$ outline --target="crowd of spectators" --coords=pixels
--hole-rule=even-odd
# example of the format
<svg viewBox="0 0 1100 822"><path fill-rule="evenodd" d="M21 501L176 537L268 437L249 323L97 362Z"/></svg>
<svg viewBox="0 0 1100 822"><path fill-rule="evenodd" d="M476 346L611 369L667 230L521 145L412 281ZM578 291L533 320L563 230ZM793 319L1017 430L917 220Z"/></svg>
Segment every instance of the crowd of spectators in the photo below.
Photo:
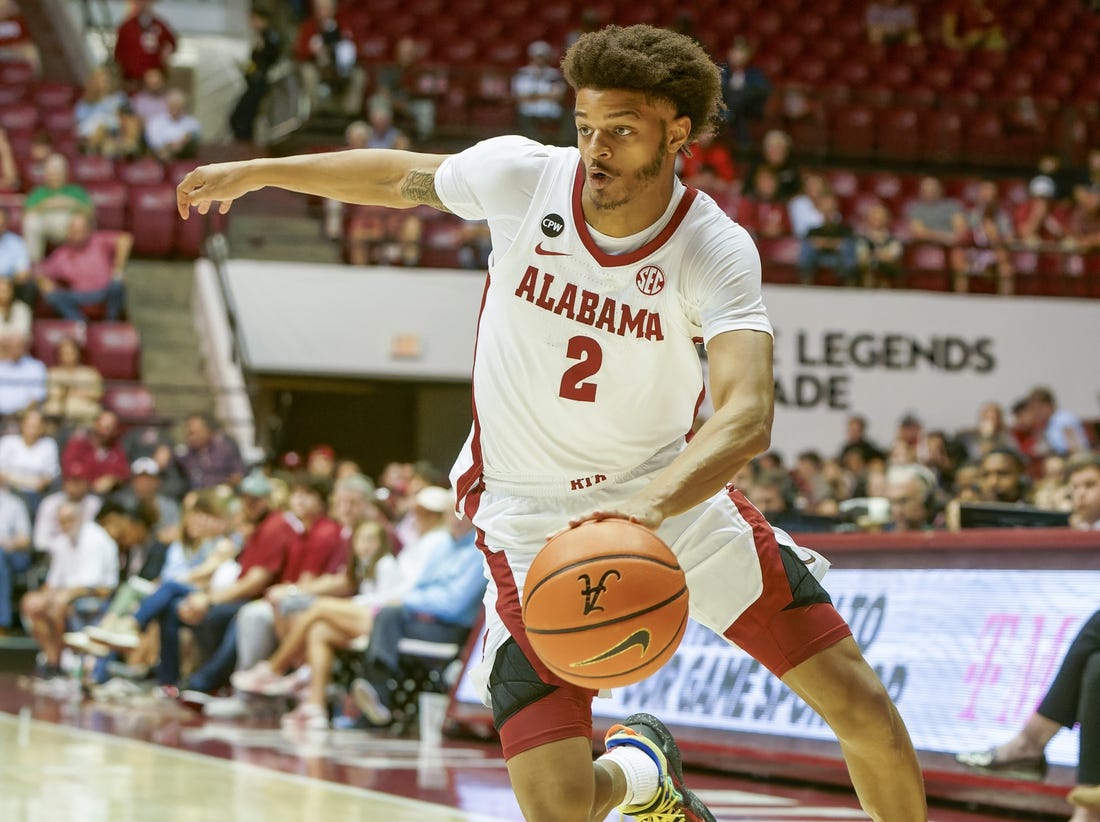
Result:
<svg viewBox="0 0 1100 822"><path fill-rule="evenodd" d="M406 636L435 643L462 644L477 618L486 583L469 521L454 518L455 499L440 471L427 463L390 463L375 485L353 461L339 460L329 446L317 445L304 457L288 452L275 464L254 466L245 474L234 443L201 418L168 456L187 480L176 494L163 482L169 473L150 455L143 434L119 436L116 418L107 411L61 446L43 430L43 415L28 411L19 432L0 437L0 630L6 633L21 624L39 643L38 687L46 693L62 692L75 680L61 676L63 665L100 698L138 693L146 680L161 695L222 716L245 714L258 706L248 695L289 697L300 704L283 719L288 729L329 727L335 654L346 651L365 654L361 680L343 682L348 696L346 723L385 726L393 720L399 641ZM46 572L42 584L32 584L35 568ZM362 709L350 709L351 693ZM232 681L237 696L225 697Z"/></svg>

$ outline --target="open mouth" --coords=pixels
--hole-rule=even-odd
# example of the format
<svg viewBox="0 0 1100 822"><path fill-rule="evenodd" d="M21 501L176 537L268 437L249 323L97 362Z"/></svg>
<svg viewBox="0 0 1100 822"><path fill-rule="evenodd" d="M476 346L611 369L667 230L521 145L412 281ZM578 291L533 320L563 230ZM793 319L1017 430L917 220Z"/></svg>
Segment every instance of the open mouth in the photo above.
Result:
<svg viewBox="0 0 1100 822"><path fill-rule="evenodd" d="M614 177L605 171L598 168L590 167L587 172L588 181L597 187L602 187L611 181Z"/></svg>

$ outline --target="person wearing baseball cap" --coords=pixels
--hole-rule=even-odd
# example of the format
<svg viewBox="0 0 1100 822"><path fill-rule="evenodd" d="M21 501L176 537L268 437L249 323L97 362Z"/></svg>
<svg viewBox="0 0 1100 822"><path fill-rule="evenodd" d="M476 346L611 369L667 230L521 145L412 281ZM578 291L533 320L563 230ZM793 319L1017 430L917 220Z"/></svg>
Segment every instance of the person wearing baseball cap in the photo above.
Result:
<svg viewBox="0 0 1100 822"><path fill-rule="evenodd" d="M151 457L140 457L131 462L131 480L116 493L115 498L127 505L132 506L141 504L157 514L153 527L153 532L159 541L169 544L178 538L181 518L180 507L175 500L161 492L162 483L160 465Z"/></svg>
<svg viewBox="0 0 1100 822"><path fill-rule="evenodd" d="M36 551L47 551L48 547L62 532L58 515L61 505L66 502L73 502L80 506L83 522L92 522L100 508L101 500L99 496L91 492L91 470L82 462L74 461L62 465L62 484L61 489L43 498L39 504L35 517L32 542Z"/></svg>

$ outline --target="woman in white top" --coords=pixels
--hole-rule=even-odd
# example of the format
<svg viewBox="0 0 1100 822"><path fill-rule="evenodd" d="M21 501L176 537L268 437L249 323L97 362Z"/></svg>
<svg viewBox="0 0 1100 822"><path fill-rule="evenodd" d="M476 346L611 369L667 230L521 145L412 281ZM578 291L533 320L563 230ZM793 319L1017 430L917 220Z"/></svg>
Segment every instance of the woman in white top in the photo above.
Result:
<svg viewBox="0 0 1100 822"><path fill-rule="evenodd" d="M46 415L77 423L90 423L100 412L99 401L103 393L103 379L97 368L82 363L82 350L76 339L67 336L60 339L57 346L57 362L47 370L48 396L43 410Z"/></svg>
<svg viewBox="0 0 1100 822"><path fill-rule="evenodd" d="M6 486L25 500L33 518L42 495L60 473L58 445L56 441L46 434L43 413L34 407L30 407L22 414L19 432L0 437L0 478Z"/></svg>
<svg viewBox="0 0 1100 822"><path fill-rule="evenodd" d="M32 314L30 307L25 303L15 299L15 285L12 279L8 277L1 277L0 282L0 336L13 335L29 338L31 334Z"/></svg>

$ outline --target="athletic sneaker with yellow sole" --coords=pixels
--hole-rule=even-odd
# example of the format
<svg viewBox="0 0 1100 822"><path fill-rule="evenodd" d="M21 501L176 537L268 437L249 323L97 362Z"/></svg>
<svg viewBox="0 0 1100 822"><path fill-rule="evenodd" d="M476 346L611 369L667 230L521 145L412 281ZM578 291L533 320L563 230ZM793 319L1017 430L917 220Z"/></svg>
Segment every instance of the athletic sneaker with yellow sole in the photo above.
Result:
<svg viewBox="0 0 1100 822"><path fill-rule="evenodd" d="M620 807L622 812L631 816L638 822L715 822L714 816L696 796L684 786L681 755L672 734L660 720L650 714L638 713L629 717L622 723L610 728L605 738L605 745L608 750L624 744L635 746L649 755L657 765L659 776L659 787L655 799L643 806Z"/></svg>

